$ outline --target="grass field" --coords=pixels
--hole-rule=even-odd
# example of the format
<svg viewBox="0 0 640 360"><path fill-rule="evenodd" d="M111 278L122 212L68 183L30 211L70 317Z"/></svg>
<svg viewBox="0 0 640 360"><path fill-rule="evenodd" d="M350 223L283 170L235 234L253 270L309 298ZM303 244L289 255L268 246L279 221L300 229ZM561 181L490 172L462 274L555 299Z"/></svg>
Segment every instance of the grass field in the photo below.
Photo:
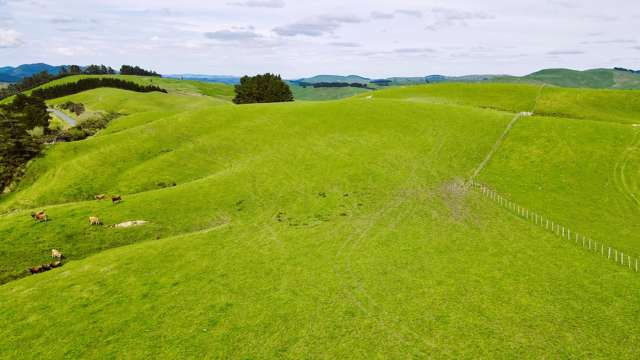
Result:
<svg viewBox="0 0 640 360"><path fill-rule="evenodd" d="M167 90L170 93L176 95L184 95L193 96L202 95L216 98L220 100L229 101L233 98L234 94L233 86L224 84L203 82L191 80L182 80L170 78L147 77L123 75L75 75L52 81L41 86L43 88L71 82L76 82L81 79L94 77L101 78L117 78L137 83L143 85L156 85ZM2 102L10 101L11 97L2 100Z"/></svg>
<svg viewBox="0 0 640 360"><path fill-rule="evenodd" d="M26 267L46 261L52 247L62 249L69 262L61 269L5 283L0 289L0 358L39 358L51 356L51 344L55 344L57 358L439 358L635 358L637 350L640 275L585 252L521 220L472 192L448 186L468 179L516 113L533 109L541 115L520 119L479 179L515 200L635 254L640 254L637 213L639 159L635 150L637 130L631 125L640 112L636 106L640 93L568 89L512 84L444 84L391 88L336 101L234 106L219 96L194 96L181 92L139 94L113 89L98 89L52 101L79 101L93 111L116 111L124 114L96 136L79 142L55 145L32 164L16 192L0 198L0 282L24 276ZM91 200L98 193L123 194L125 200L119 205ZM29 215L32 208L46 208L52 221L35 225ZM127 220L147 220L149 225L125 229L108 227ZM88 216L98 215L107 226L89 227Z"/></svg>
<svg viewBox="0 0 640 360"><path fill-rule="evenodd" d="M296 100L318 101L335 100L350 97L361 93L370 92L371 90L362 89L362 88L347 87L321 88L305 87L294 85L290 85L290 87Z"/></svg>

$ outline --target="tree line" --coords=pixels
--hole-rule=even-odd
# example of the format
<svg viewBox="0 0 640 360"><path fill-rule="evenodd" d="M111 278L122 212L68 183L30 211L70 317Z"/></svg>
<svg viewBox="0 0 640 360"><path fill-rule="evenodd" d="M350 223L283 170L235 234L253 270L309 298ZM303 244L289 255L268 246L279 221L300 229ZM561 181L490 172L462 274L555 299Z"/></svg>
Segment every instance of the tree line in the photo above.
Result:
<svg viewBox="0 0 640 360"><path fill-rule="evenodd" d="M137 66L122 65L120 72L121 75L128 75L147 76L160 77L162 76L154 71L151 71L143 69Z"/></svg>
<svg viewBox="0 0 640 360"><path fill-rule="evenodd" d="M614 70L628 72L633 73L640 74L640 70L634 70L621 67L614 67Z"/></svg>
<svg viewBox="0 0 640 360"><path fill-rule="evenodd" d="M299 85L305 88L307 87L320 88L336 88L349 87L364 88L368 88L368 84L356 83L334 82L323 82L313 83L299 82Z"/></svg>
<svg viewBox="0 0 640 360"><path fill-rule="evenodd" d="M86 79L81 79L76 82L61 84L44 88L35 89L32 93L33 96L46 100L70 95L89 90L104 87L115 88L139 92L154 92L154 91L166 93L167 91L155 85L142 85L129 81L113 78L84 78Z"/></svg>
<svg viewBox="0 0 640 360"><path fill-rule="evenodd" d="M20 81L5 88L0 90L0 99L2 99L26 91L33 89L46 83L72 75L112 75L117 74L116 70L108 66L92 64L84 67L77 65L62 66L58 75L53 75L45 71L24 78ZM125 75L151 76L159 77L162 76L153 71L145 70L137 66L122 65L120 69L120 74Z"/></svg>

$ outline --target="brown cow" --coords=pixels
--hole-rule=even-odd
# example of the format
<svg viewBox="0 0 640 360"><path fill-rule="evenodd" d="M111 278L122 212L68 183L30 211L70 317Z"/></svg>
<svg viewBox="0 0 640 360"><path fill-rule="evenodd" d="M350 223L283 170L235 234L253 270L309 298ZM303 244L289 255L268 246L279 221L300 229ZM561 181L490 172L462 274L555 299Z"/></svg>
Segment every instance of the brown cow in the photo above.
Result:
<svg viewBox="0 0 640 360"><path fill-rule="evenodd" d="M42 268L39 266L35 266L37 267L33 267L29 268L30 273L33 274L39 273L42 272Z"/></svg>
<svg viewBox="0 0 640 360"><path fill-rule="evenodd" d="M90 225L102 225L102 223L99 218L94 216L91 216L89 217Z"/></svg>
<svg viewBox="0 0 640 360"><path fill-rule="evenodd" d="M46 222L48 221L48 217L46 214L45 210L42 210L38 212L32 212L31 217L37 222Z"/></svg>
<svg viewBox="0 0 640 360"><path fill-rule="evenodd" d="M99 200L103 200L106 199L106 195L104 194L99 194L94 196L95 199L101 201Z"/></svg>
<svg viewBox="0 0 640 360"><path fill-rule="evenodd" d="M113 195L111 196L112 202L113 204L118 203L122 201L122 196L120 195Z"/></svg>

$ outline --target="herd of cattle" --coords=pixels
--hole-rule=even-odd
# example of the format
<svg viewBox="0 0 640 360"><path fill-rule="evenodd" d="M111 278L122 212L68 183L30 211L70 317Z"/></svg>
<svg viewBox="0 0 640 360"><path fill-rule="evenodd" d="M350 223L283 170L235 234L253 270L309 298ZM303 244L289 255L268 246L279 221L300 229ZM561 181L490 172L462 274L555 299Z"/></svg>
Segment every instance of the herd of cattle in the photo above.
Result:
<svg viewBox="0 0 640 360"><path fill-rule="evenodd" d="M50 263L43 264L39 266L29 268L29 273L34 274L49 271L49 270L62 266L63 253L56 249L52 249L51 256L54 261Z"/></svg>
<svg viewBox="0 0 640 360"><path fill-rule="evenodd" d="M45 272L63 265L62 260L63 256L62 252L56 249L51 249L51 256L53 261L50 263L43 264L39 266L32 267L28 269L31 274ZM38 212L32 212L31 215L35 222L47 222L49 219L47 215L45 210L42 210ZM95 226L102 225L101 221L98 217L94 216L90 216L89 221L91 226ZM113 204L121 203L122 199L122 195L112 195L111 198ZM98 194L100 195L95 195L95 199L99 201L107 199L107 195L103 194Z"/></svg>

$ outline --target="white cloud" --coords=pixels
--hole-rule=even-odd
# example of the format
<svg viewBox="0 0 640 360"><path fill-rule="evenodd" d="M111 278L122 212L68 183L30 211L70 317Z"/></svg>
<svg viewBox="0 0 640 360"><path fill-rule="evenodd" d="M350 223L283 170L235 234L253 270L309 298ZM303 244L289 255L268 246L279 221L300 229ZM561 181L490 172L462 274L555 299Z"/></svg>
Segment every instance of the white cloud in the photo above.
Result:
<svg viewBox="0 0 640 360"><path fill-rule="evenodd" d="M364 20L356 16L344 15L323 15L286 25L277 27L272 30L280 36L297 36L299 35L315 37L331 34L344 24L354 24L364 22Z"/></svg>
<svg viewBox="0 0 640 360"><path fill-rule="evenodd" d="M446 27L457 26L467 26L469 21L476 20L484 20L493 19L494 16L478 11L474 11L460 10L448 8L433 8L431 11L432 15L436 18L436 21L426 27L427 30L435 31Z"/></svg>
<svg viewBox="0 0 640 360"><path fill-rule="evenodd" d="M221 30L213 32L207 32L203 35L207 38L222 41L235 41L252 40L260 38L262 36L252 31L248 30Z"/></svg>
<svg viewBox="0 0 640 360"><path fill-rule="evenodd" d="M419 18L421 18L423 15L422 11L418 10L406 9L400 9L395 11L396 14L404 15Z"/></svg>
<svg viewBox="0 0 640 360"><path fill-rule="evenodd" d="M332 42L328 45L339 47L350 48L356 48L362 46L360 43L352 42Z"/></svg>
<svg viewBox="0 0 640 360"><path fill-rule="evenodd" d="M282 0L246 0L248 1L232 2L228 3L229 5L236 6L250 7L265 8L281 8L285 7L285 2Z"/></svg>
<svg viewBox="0 0 640 360"><path fill-rule="evenodd" d="M0 48L16 48L22 45L23 41L21 38L21 34L14 30L10 29L0 29Z"/></svg>
<svg viewBox="0 0 640 360"><path fill-rule="evenodd" d="M564 55L581 55L585 53L585 52L581 50L577 50L569 49L567 50L555 50L547 52L547 55L557 56Z"/></svg>
<svg viewBox="0 0 640 360"><path fill-rule="evenodd" d="M381 20L392 19L395 17L395 13L391 12L389 13L374 11L370 13L371 18Z"/></svg>
<svg viewBox="0 0 640 360"><path fill-rule="evenodd" d="M58 47L54 47L52 50L53 53L67 57L73 57L89 55L93 54L93 51L87 48L80 46L60 46Z"/></svg>

